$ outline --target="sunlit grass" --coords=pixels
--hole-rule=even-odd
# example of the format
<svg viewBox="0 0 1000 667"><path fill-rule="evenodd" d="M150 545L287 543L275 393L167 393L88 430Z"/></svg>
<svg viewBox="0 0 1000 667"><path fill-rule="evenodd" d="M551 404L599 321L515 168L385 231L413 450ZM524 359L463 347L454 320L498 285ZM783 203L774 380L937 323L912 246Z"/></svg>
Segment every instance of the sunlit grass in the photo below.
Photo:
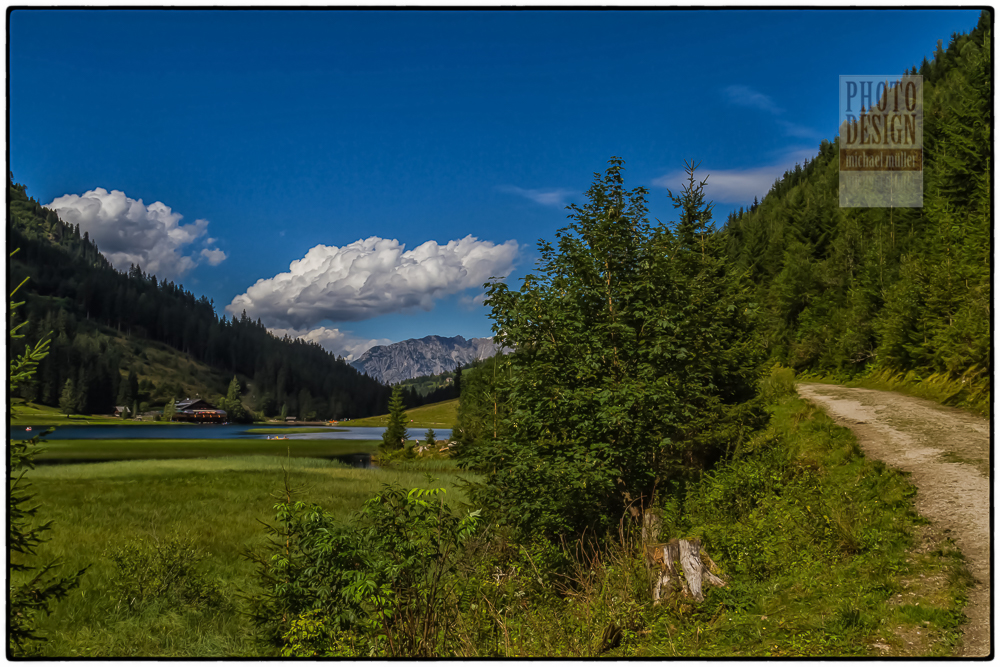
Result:
<svg viewBox="0 0 1000 667"><path fill-rule="evenodd" d="M236 593L252 588L253 568L240 554L266 540L262 522L273 522L273 505L284 497L285 475L296 499L316 503L345 519L388 482L409 488L428 485L425 472L384 469L358 469L323 459L255 455L218 458L104 462L40 467L28 474L47 518L54 520L51 539L42 550L44 557L62 560L64 570L91 566L81 585L42 622L43 631L52 639L43 647L47 656L240 656L256 651L249 638L249 627L238 611L241 601ZM110 593L110 582L116 571L107 557L109 550L131 539L165 540L175 535L191 539L207 555L202 567L207 577L224 590L233 607L225 613L201 612L191 609L147 610L138 616L126 614ZM455 485L459 477L453 473L435 472L433 485L445 487L449 502L462 502L465 497Z"/></svg>
<svg viewBox="0 0 1000 667"><path fill-rule="evenodd" d="M334 457L352 454L369 454L375 452L380 441L358 440L308 440L302 439L274 440L260 439L187 439L55 440L42 442L42 451L35 459L42 463L158 459L178 459L259 455L304 457Z"/></svg>
<svg viewBox="0 0 1000 667"><path fill-rule="evenodd" d="M128 425L147 424L166 425L170 422L150 422L133 420L129 419L125 420L110 416L73 414L68 416L58 410L58 408L26 402L19 398L13 398L11 403L10 426L25 426L46 425L61 426L95 424L104 425Z"/></svg>
<svg viewBox="0 0 1000 667"><path fill-rule="evenodd" d="M451 400L422 406L406 411L407 417L410 421L405 426L410 430L409 438L418 437L422 439L423 433L427 428L452 428L457 420L458 399ZM388 414L360 419L353 420L343 423L348 426L368 426L375 427L388 425ZM419 429L419 432L413 432Z"/></svg>

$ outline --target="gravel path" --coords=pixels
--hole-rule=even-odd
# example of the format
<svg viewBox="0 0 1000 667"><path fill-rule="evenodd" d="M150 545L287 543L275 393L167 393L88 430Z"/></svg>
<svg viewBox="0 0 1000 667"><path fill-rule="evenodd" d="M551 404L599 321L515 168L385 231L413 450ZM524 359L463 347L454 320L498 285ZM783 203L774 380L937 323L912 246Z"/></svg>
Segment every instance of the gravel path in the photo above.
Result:
<svg viewBox="0 0 1000 667"><path fill-rule="evenodd" d="M947 530L963 553L968 567L978 582L969 592L969 599L965 612L969 620L965 627L958 657L982 657L990 654L991 603L990 529L990 421L925 400L889 392L822 384L799 383L797 389L802 397L823 407L835 421L852 429L866 455L912 475L912 481L917 488L916 510L940 529Z"/></svg>

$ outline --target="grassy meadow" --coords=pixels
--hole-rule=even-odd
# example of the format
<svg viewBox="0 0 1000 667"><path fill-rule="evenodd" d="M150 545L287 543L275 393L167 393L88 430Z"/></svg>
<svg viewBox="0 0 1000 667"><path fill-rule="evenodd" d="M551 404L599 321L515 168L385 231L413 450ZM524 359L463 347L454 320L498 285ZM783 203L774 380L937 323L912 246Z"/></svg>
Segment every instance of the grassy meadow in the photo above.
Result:
<svg viewBox="0 0 1000 667"><path fill-rule="evenodd" d="M901 656L947 656L956 644L969 575L952 540L932 533L913 508L914 488L905 476L863 456L851 432L838 426L820 410L787 393L792 380L772 405L773 422L729 462L665 504L663 537L699 537L729 583L725 588L708 587L704 604L682 601L653 606L641 559L633 544L613 545L581 570L573 596L540 589L528 564L504 583L514 591L492 644L470 644L462 653L469 656L586 658ZM50 540L41 549L42 556L60 560L65 571L89 566L80 587L41 621L40 630L50 639L39 647L46 657L258 657L264 649L254 641L243 595L255 592L254 567L242 554L267 543L263 522L273 523L273 504L285 498L286 478L294 499L317 503L343 519L390 482L406 488L444 486L449 503L465 501L459 482L465 475L451 459L427 458L393 461L390 468L355 469L320 457L377 449L378 441L177 440L173 441L67 441L50 443L41 458L75 460L88 456L105 462L40 466L28 473L46 517L54 520ZM198 582L199 603L123 589L123 582L155 583L152 565L157 554L188 566L185 582ZM609 649L601 640L611 623L622 629L620 642Z"/></svg>
<svg viewBox="0 0 1000 667"><path fill-rule="evenodd" d="M129 425L146 424L175 424L175 422L148 422L132 420L124 420L110 416L73 414L68 416L60 412L58 408L26 402L20 398L11 398L10 425L15 426L51 425L56 426L97 424L106 425L125 424ZM176 422L178 426L183 425Z"/></svg>
<svg viewBox="0 0 1000 667"><path fill-rule="evenodd" d="M47 518L54 520L54 529L42 552L61 561L65 570L90 566L81 585L40 624L49 641L41 645L43 655L51 657L135 657L140 656L215 657L257 655L246 619L240 613L240 592L253 588L253 567L241 555L246 549L262 545L266 537L261 522L273 522L273 504L283 496L286 473L296 499L314 502L345 518L388 482L410 487L427 485L425 472L384 469L356 469L323 459L251 455L220 458L125 461L40 467L29 473ZM169 548L171 537L189 541L203 556L197 571L221 592L222 602L215 608L151 602L139 610L131 609L114 588L122 573L110 559L115 550L139 540ZM445 487L452 502L462 500L455 473L437 473L435 485Z"/></svg>
<svg viewBox="0 0 1000 667"><path fill-rule="evenodd" d="M39 463L118 461L164 459L184 459L240 456L305 457L327 458L359 453L368 454L375 453L381 441L357 440L308 440L292 439L279 441L263 439L155 439L91 440L80 439L45 441L36 459Z"/></svg>
<svg viewBox="0 0 1000 667"><path fill-rule="evenodd" d="M459 399L453 399L406 410L407 417L410 421L405 426L410 430L409 437L423 437L423 432L414 432L418 429L437 428L452 428L456 422ZM347 426L370 427L384 427L388 425L389 414L347 421Z"/></svg>

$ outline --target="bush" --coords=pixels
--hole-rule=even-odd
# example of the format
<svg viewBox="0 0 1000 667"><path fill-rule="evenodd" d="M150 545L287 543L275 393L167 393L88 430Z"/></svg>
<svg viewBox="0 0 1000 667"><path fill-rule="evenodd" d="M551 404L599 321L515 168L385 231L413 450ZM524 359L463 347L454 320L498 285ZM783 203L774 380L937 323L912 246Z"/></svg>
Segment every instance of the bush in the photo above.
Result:
<svg viewBox="0 0 1000 667"><path fill-rule="evenodd" d="M283 655L303 657L336 655L433 657L453 654L456 650L455 626L458 615L470 605L472 578L458 576L466 544L477 528L478 511L459 517L443 503L444 489L403 489L387 486L346 524L336 522L319 506L290 501L276 505L278 525L271 528L271 550L250 555L257 563L262 592L251 599L251 615L263 641L281 646Z"/></svg>

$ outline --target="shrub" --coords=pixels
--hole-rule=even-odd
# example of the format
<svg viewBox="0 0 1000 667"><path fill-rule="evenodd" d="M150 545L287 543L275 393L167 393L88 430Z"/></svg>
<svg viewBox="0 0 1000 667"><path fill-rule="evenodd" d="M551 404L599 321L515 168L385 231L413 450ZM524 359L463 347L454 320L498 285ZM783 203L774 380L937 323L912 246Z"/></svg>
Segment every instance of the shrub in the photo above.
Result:
<svg viewBox="0 0 1000 667"><path fill-rule="evenodd" d="M403 489L387 486L347 523L337 522L319 506L289 500L276 506L278 525L270 527L271 549L250 555L257 564L261 593L250 598L251 615L263 641L280 646L284 655L306 657L320 655L406 656L427 657L453 654L457 647L456 618L470 603L472 579L458 576L466 543L476 530L478 511L460 517L443 503L444 489Z"/></svg>

